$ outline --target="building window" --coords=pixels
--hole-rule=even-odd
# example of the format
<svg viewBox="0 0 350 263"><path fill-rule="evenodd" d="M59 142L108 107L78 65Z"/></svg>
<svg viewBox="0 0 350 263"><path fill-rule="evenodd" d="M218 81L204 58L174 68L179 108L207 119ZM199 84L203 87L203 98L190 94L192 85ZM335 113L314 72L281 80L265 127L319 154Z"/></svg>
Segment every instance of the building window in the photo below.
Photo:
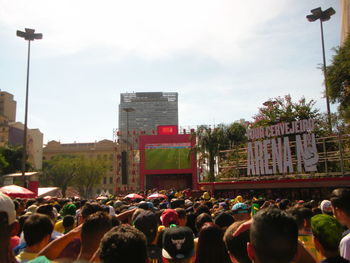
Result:
<svg viewBox="0 0 350 263"><path fill-rule="evenodd" d="M110 155L109 159L112 160L113 160L113 154L110 154Z"/></svg>
<svg viewBox="0 0 350 263"><path fill-rule="evenodd" d="M113 177L109 177L109 183L112 184L113 184Z"/></svg>
<svg viewBox="0 0 350 263"><path fill-rule="evenodd" d="M103 177L103 184L106 184L107 182L107 178L105 177Z"/></svg>

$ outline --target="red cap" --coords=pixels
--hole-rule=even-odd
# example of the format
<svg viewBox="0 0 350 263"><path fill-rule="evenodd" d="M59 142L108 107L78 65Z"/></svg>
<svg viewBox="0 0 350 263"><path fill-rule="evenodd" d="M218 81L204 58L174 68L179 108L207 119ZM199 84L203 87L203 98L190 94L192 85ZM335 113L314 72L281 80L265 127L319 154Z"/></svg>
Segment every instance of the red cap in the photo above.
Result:
<svg viewBox="0 0 350 263"><path fill-rule="evenodd" d="M160 218L162 223L165 227L169 227L170 224L174 224L179 225L179 221L177 211L173 209L165 209L162 214Z"/></svg>

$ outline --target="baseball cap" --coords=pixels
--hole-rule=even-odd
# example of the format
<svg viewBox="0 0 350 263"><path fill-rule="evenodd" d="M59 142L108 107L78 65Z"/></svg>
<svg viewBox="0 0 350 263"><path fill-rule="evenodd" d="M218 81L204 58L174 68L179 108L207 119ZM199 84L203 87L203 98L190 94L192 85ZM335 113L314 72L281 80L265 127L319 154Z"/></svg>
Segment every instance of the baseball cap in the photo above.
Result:
<svg viewBox="0 0 350 263"><path fill-rule="evenodd" d="M0 211L5 212L7 213L8 217L8 221L9 225L10 225L15 222L16 218L16 216L15 207L13 202L10 197L2 193L0 193Z"/></svg>
<svg viewBox="0 0 350 263"><path fill-rule="evenodd" d="M163 234L163 240L162 238L163 243L162 256L167 259L184 259L192 257L194 254L194 236L192 230L188 227L182 227L177 226L166 229Z"/></svg>
<svg viewBox="0 0 350 263"><path fill-rule="evenodd" d="M147 211L142 211L136 218L133 223L135 227L139 230L144 233L147 238L148 243L151 243L154 239L156 235L158 226L157 218L155 214L153 212L149 211L145 210Z"/></svg>
<svg viewBox="0 0 350 263"><path fill-rule="evenodd" d="M69 203L65 205L62 210L61 213L62 216L71 215L75 215L76 211L76 207L73 203Z"/></svg>
<svg viewBox="0 0 350 263"><path fill-rule="evenodd" d="M320 205L320 210L321 208L322 213L328 213L332 212L332 206L331 201L327 200L323 200Z"/></svg>
<svg viewBox="0 0 350 263"><path fill-rule="evenodd" d="M174 224L178 225L179 223L178 215L176 211L177 210L171 209L165 209L162 214L160 218L163 225L167 227L169 227L170 224Z"/></svg>
<svg viewBox="0 0 350 263"><path fill-rule="evenodd" d="M250 209L246 204L242 203L236 203L232 208L233 213L237 214L240 213L249 213L250 211Z"/></svg>

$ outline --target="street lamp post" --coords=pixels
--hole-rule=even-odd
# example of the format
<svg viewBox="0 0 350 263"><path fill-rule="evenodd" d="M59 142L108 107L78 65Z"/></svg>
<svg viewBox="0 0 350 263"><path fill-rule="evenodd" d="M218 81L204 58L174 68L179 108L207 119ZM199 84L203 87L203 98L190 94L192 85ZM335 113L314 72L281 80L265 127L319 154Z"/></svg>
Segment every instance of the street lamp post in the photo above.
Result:
<svg viewBox="0 0 350 263"><path fill-rule="evenodd" d="M27 156L27 126L28 104L29 82L30 55L30 42L35 40L36 39L42 39L43 35L40 33L35 33L35 29L31 29L25 28L25 32L17 30L16 35L19 37L23 38L28 41L28 47L27 66L27 70L26 89L25 110L24 128L23 143L22 164L21 168L23 181L25 187L26 187L26 183L25 174L26 167L25 167Z"/></svg>
<svg viewBox="0 0 350 263"><path fill-rule="evenodd" d="M309 22L313 22L319 19L320 20L321 36L322 47L323 61L323 66L324 78L326 95L327 111L328 120L329 132L332 133L332 128L331 115L329 98L327 81L326 66L325 50L324 45L323 23L323 22L328 21L331 17L331 16L335 14L335 10L331 7L324 11L322 11L321 6L310 11L311 13L312 14L306 16Z"/></svg>

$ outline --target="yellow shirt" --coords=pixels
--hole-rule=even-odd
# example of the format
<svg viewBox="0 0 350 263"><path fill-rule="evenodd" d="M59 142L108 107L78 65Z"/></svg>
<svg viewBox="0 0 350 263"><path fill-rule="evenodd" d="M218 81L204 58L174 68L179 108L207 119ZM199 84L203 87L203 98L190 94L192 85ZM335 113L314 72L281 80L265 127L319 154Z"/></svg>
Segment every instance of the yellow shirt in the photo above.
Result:
<svg viewBox="0 0 350 263"><path fill-rule="evenodd" d="M20 252L16 257L16 259L17 261L23 263L21 262L26 262L31 260L37 257L37 253L32 253L24 251Z"/></svg>
<svg viewBox="0 0 350 263"><path fill-rule="evenodd" d="M300 235L299 234L298 239L303 245L317 260L317 262L319 262L323 260L324 258L316 249L314 243L313 236L311 235Z"/></svg>
<svg viewBox="0 0 350 263"><path fill-rule="evenodd" d="M63 220L60 220L56 222L54 227L54 231L61 232L59 233L64 233L65 231L63 224Z"/></svg>

